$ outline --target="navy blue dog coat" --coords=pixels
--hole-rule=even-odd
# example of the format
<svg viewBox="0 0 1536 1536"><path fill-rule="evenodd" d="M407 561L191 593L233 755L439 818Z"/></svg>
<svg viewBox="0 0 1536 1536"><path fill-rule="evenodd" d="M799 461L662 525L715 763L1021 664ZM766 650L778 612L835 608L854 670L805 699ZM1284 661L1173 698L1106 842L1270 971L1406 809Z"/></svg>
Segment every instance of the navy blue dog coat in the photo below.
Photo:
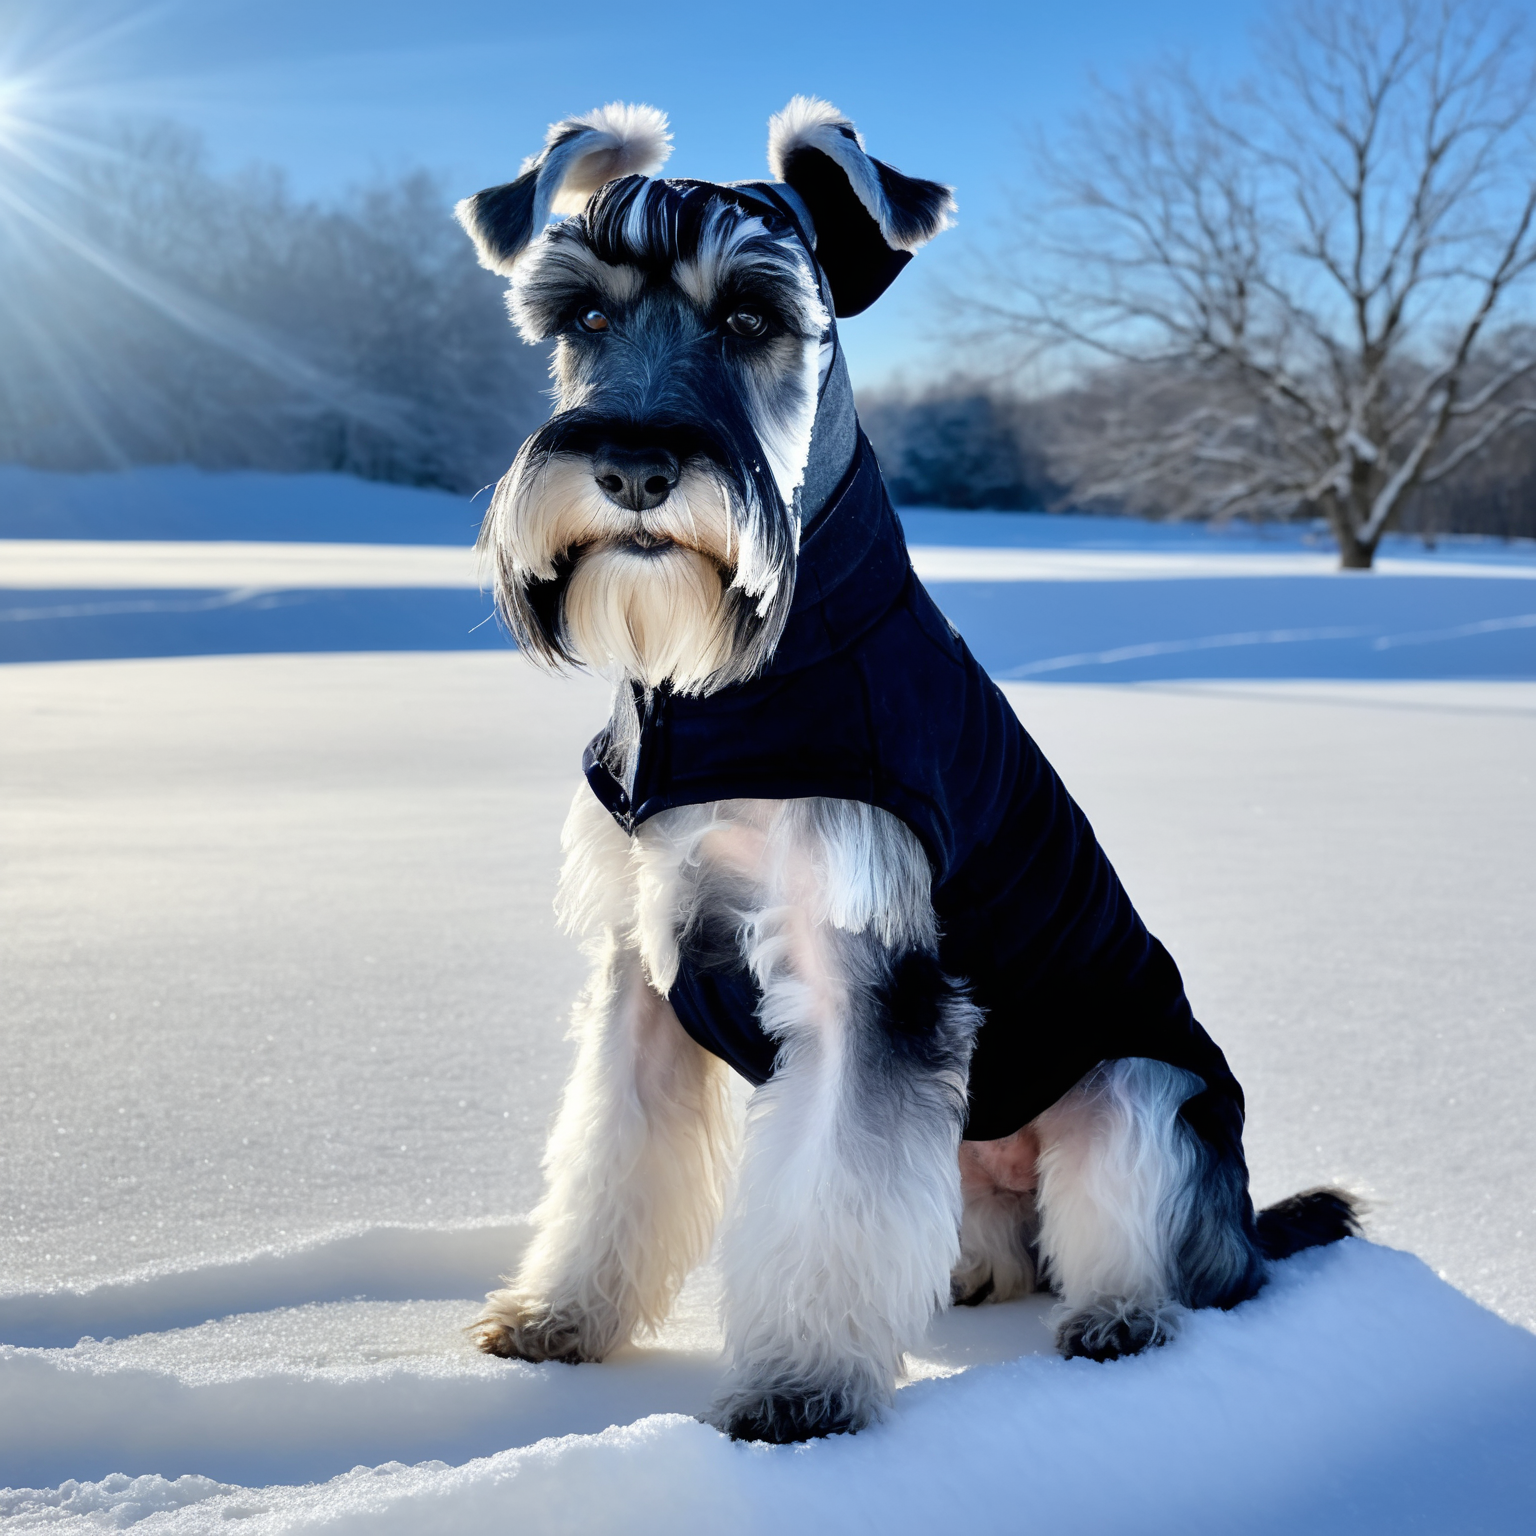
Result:
<svg viewBox="0 0 1536 1536"><path fill-rule="evenodd" d="M1241 1129L1242 1096L1221 1052L1193 1017L1178 970L1164 947L1147 932L1083 814L1002 695L916 578L873 452L860 434L847 474L802 541L792 609L772 663L759 677L701 698L658 689L641 707L641 732L629 789L607 767L608 730L587 747L583 768L593 791L627 832L665 808L725 799L831 797L866 802L898 816L919 837L931 861L942 970L966 986L985 1014L970 1067L968 1138L1005 1137L1045 1110L1102 1060L1150 1057L1194 1072L1207 1086L1183 1111L1208 1140L1235 1141ZM689 1035L757 1085L772 1075L776 1046L758 1027L756 989L745 969L702 965L686 956L668 998Z"/></svg>

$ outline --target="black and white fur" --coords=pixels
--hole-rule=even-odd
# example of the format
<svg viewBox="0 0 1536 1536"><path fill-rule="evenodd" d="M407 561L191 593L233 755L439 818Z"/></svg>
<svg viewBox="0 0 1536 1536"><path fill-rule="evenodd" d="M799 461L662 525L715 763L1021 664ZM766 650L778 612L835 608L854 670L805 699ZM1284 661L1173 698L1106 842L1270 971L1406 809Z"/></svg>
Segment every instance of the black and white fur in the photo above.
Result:
<svg viewBox="0 0 1536 1536"><path fill-rule="evenodd" d="M1246 1226L1246 1171L1202 1142L1178 1113L1200 1081L1153 1060L1108 1061L1034 1122L1001 1143L961 1143L976 1010L939 968L929 863L914 833L889 813L851 800L734 801L667 810L627 835L583 785L567 818L558 912L589 949L593 973L574 1016L578 1055L545 1155L547 1189L522 1266L475 1326L484 1350L529 1360L593 1361L664 1320L682 1282L720 1232L729 1374L710 1418L733 1436L782 1442L864 1427L883 1411L934 1310L952 1301L1002 1301L1048 1283L1059 1295L1058 1336L1063 1352L1108 1359L1166 1339L1184 1307L1235 1304L1258 1288L1264 1260L1353 1229L1348 1202L1326 1195ZM851 403L832 405L841 371L832 318L867 306L954 211L947 188L906 177L868 156L854 128L826 103L798 97L770 126L769 160L783 200L815 234L815 262L795 229L745 189L649 181L670 147L664 118L649 108L612 107L556 125L516 181L466 200L458 211L486 266L510 276L510 313L528 341L555 340L556 413L523 447L497 490L482 533L503 615L523 649L548 665L583 664L613 678L621 710L638 683L704 693L755 674L772 654L793 592L799 534L851 453ZM746 964L761 994L760 1023L779 1048L776 1070L735 1123L723 1064L686 1035L666 999L683 953L727 953ZM742 313L764 320L760 334L734 334Z"/></svg>

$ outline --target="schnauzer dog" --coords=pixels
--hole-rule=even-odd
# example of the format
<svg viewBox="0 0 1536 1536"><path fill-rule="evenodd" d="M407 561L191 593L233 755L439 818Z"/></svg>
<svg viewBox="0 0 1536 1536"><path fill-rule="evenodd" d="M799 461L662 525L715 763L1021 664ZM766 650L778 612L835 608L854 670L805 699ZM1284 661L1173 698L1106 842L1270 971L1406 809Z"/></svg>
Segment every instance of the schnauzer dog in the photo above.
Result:
<svg viewBox="0 0 1536 1536"><path fill-rule="evenodd" d="M497 489L482 531L505 624L536 661L597 669L615 682L613 718L590 746L564 837L558 912L588 942L594 972L575 1013L576 1063L547 1147L547 1188L521 1268L475 1326L483 1350L524 1360L595 1361L661 1321L720 1223L728 1373L709 1418L733 1437L782 1442L859 1429L881 1413L936 1307L1055 1290L1061 1352L1108 1360L1164 1341L1184 1308L1233 1306L1257 1292L1268 1261L1357 1230L1349 1197L1319 1189L1254 1217L1241 1141L1243 1096L1220 1051L1193 1018L1175 963L1143 926L1083 814L913 572L872 451L860 432L834 320L873 304L920 247L952 221L952 192L869 157L854 127L824 101L798 97L769 125L770 180L729 184L653 178L671 148L664 116L619 104L556 124L516 180L469 198L457 210L485 266L508 277L510 314L528 342L553 340L557 411L523 446ZM730 1109L730 1070L755 1084L741 1131Z"/></svg>

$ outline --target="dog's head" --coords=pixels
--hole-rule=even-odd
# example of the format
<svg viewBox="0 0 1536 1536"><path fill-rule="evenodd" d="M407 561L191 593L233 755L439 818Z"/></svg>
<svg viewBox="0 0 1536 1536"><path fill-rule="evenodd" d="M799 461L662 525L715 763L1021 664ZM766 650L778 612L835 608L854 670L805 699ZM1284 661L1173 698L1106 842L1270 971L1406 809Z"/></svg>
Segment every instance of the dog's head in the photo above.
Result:
<svg viewBox="0 0 1536 1536"><path fill-rule="evenodd" d="M793 595L804 483L834 340L833 317L860 313L886 289L915 250L951 221L950 189L904 176L866 154L853 126L826 103L798 97L770 123L770 182L732 184L650 179L671 151L666 119L652 108L615 105L556 125L516 180L464 200L457 212L486 266L509 277L512 319L530 343L555 339L556 413L523 446L495 493L480 540L495 562L498 605L522 648L547 663L580 662L655 685L702 693L755 674L773 654Z"/></svg>

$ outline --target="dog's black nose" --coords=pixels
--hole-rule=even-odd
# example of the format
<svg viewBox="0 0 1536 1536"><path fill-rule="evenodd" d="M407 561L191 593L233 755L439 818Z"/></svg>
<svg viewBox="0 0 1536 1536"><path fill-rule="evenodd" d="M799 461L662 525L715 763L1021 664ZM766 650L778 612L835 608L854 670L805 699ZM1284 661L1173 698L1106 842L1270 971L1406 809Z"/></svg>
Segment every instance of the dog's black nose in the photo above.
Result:
<svg viewBox="0 0 1536 1536"><path fill-rule="evenodd" d="M679 481L680 469L676 456L665 449L634 449L609 444L593 455L593 474L599 486L612 501L631 510L642 511L653 508L664 502Z"/></svg>

